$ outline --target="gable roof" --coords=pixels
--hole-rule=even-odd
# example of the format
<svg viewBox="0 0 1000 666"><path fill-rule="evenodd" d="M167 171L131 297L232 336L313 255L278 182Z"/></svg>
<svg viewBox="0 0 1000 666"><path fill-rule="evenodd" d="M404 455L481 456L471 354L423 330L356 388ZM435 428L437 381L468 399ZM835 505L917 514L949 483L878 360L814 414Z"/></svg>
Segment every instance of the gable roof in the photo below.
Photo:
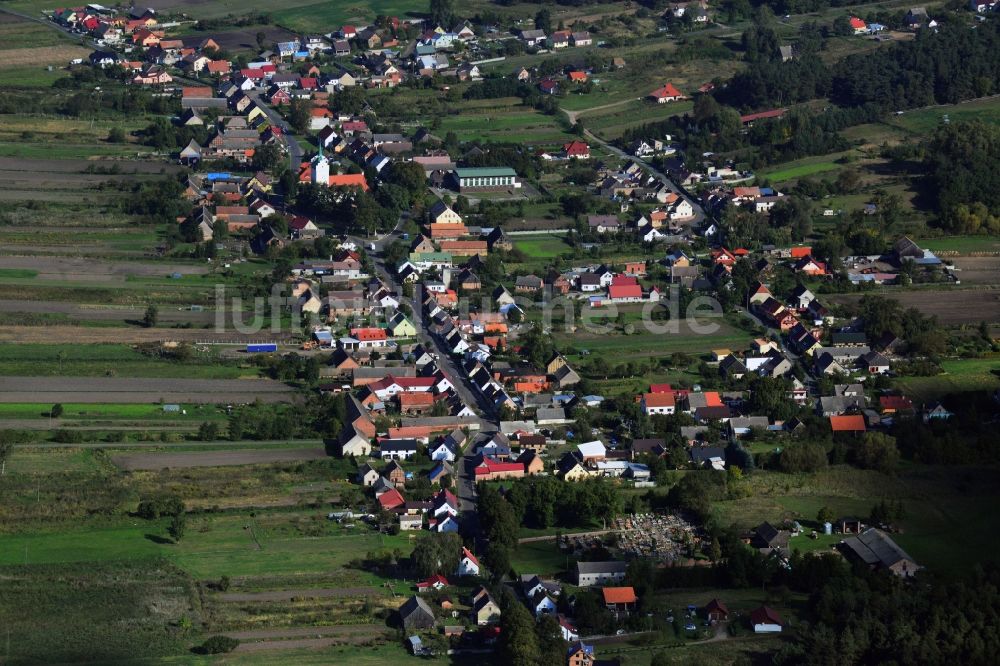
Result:
<svg viewBox="0 0 1000 666"><path fill-rule="evenodd" d="M852 415L833 416L829 417L831 426L833 432L864 432L866 428L865 420L863 415L858 414Z"/></svg>
<svg viewBox="0 0 1000 666"><path fill-rule="evenodd" d="M666 83L665 85L651 92L649 96L657 99L669 97L683 97L682 93L670 83Z"/></svg>
<svg viewBox="0 0 1000 666"><path fill-rule="evenodd" d="M467 559L471 562L477 567L480 567L480 563L476 557L467 547L462 547L462 558Z"/></svg>
<svg viewBox="0 0 1000 666"><path fill-rule="evenodd" d="M761 606L761 607L754 609L750 614L751 623L755 625L760 624L775 624L781 626L783 622L780 616L772 609L766 606Z"/></svg>
<svg viewBox="0 0 1000 666"><path fill-rule="evenodd" d="M603 598L606 604L636 603L638 600L633 587L606 587L602 589Z"/></svg>

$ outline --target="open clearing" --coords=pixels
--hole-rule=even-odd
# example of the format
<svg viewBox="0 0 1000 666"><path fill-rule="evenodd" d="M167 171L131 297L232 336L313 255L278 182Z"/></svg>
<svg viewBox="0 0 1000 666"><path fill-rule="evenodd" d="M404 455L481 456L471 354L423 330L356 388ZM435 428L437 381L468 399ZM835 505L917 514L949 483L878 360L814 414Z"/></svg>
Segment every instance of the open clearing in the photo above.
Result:
<svg viewBox="0 0 1000 666"><path fill-rule="evenodd" d="M114 377L1 377L0 382L0 402L79 403L154 403L160 400L179 403L237 403L252 402L258 399L265 402L278 402L291 400L291 388L279 382L267 379L225 380L197 379L154 379Z"/></svg>
<svg viewBox="0 0 1000 666"><path fill-rule="evenodd" d="M315 460L328 457L323 448L304 448L302 449L281 449L193 452L173 452L129 454L113 456L112 461L126 471L225 466L236 465L264 464L281 462Z"/></svg>

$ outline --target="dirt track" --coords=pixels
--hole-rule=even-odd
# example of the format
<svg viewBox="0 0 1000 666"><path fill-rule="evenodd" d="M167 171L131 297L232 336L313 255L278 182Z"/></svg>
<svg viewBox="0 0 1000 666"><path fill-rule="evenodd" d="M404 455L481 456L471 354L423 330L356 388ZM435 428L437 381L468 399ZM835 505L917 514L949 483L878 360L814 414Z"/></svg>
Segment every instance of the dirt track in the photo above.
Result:
<svg viewBox="0 0 1000 666"><path fill-rule="evenodd" d="M382 591L374 587L357 587L353 588L320 588L244 593L229 593L219 594L215 598L221 601L228 602L286 601L290 601L296 598L335 598L353 596L382 595Z"/></svg>
<svg viewBox="0 0 1000 666"><path fill-rule="evenodd" d="M242 450L226 451L146 453L128 454L113 456L112 461L126 471L208 467L261 464L315 460L326 458L328 454L321 448Z"/></svg>
<svg viewBox="0 0 1000 666"><path fill-rule="evenodd" d="M96 377L0 377L0 402L9 403L31 402L36 403L154 403L162 400L166 402L215 404L252 402L256 399L266 402L290 401L293 396L291 388L279 382L265 379L229 380Z"/></svg>

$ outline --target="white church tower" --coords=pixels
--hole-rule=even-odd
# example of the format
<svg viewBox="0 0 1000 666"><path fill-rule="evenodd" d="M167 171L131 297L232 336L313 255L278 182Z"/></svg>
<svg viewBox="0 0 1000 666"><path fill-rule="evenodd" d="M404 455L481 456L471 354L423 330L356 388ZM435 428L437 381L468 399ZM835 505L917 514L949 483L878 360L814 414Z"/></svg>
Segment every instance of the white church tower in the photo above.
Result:
<svg viewBox="0 0 1000 666"><path fill-rule="evenodd" d="M322 145L320 145L318 155L312 161L312 182L329 186L330 167L329 162L324 155Z"/></svg>

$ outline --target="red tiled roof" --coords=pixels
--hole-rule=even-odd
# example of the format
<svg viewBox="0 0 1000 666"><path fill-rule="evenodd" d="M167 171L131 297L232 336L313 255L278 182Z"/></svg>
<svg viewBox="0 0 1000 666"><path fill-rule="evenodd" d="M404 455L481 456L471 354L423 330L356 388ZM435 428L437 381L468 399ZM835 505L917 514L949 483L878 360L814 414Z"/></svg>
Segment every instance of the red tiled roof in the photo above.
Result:
<svg viewBox="0 0 1000 666"><path fill-rule="evenodd" d="M480 564L476 556L471 553L466 547L463 547L462 552L462 557L467 558L478 567Z"/></svg>
<svg viewBox="0 0 1000 666"><path fill-rule="evenodd" d="M379 496L378 501L381 507L386 510L390 510L396 508L405 504L405 500L399 491L395 489L391 489Z"/></svg>
<svg viewBox="0 0 1000 666"><path fill-rule="evenodd" d="M644 394L643 399L646 407L671 407L675 405L675 398L673 392L663 392L661 393L648 393Z"/></svg>
<svg viewBox="0 0 1000 666"><path fill-rule="evenodd" d="M863 415L843 415L841 416L833 416L829 417L831 426L833 432L864 432L866 428L865 420Z"/></svg>
<svg viewBox="0 0 1000 666"><path fill-rule="evenodd" d="M525 466L521 463L513 462L502 462L491 459L485 456L482 462L473 469L476 476L483 476L495 473L514 472L523 471Z"/></svg>
<svg viewBox="0 0 1000 666"><path fill-rule="evenodd" d="M913 408L912 402L910 399L904 396L893 396L881 396L879 400L881 408L884 410L905 410Z"/></svg>
<svg viewBox="0 0 1000 666"><path fill-rule="evenodd" d="M766 606L762 606L750 612L751 624L771 624L784 625L779 615L772 609Z"/></svg>
<svg viewBox="0 0 1000 666"><path fill-rule="evenodd" d="M638 285L613 285L609 287L608 292L609 298L613 299L624 298L642 298L642 288Z"/></svg>
<svg viewBox="0 0 1000 666"><path fill-rule="evenodd" d="M780 118L788 110L785 108L781 108L744 115L740 117L741 123L748 123L759 119Z"/></svg>
<svg viewBox="0 0 1000 666"><path fill-rule="evenodd" d="M385 329L377 328L356 328L351 330L351 335L360 341L364 341L387 340L387 333Z"/></svg>
<svg viewBox="0 0 1000 666"><path fill-rule="evenodd" d="M625 286L638 285L638 281L636 277L632 276L624 275L619 275L612 278L611 286Z"/></svg>
<svg viewBox="0 0 1000 666"><path fill-rule="evenodd" d="M666 97L679 97L683 96L679 90L670 83L666 83L664 86L653 91L649 96L659 99Z"/></svg>
<svg viewBox="0 0 1000 666"><path fill-rule="evenodd" d="M638 600L633 587L604 587L602 591L605 603L609 604L636 603Z"/></svg>

